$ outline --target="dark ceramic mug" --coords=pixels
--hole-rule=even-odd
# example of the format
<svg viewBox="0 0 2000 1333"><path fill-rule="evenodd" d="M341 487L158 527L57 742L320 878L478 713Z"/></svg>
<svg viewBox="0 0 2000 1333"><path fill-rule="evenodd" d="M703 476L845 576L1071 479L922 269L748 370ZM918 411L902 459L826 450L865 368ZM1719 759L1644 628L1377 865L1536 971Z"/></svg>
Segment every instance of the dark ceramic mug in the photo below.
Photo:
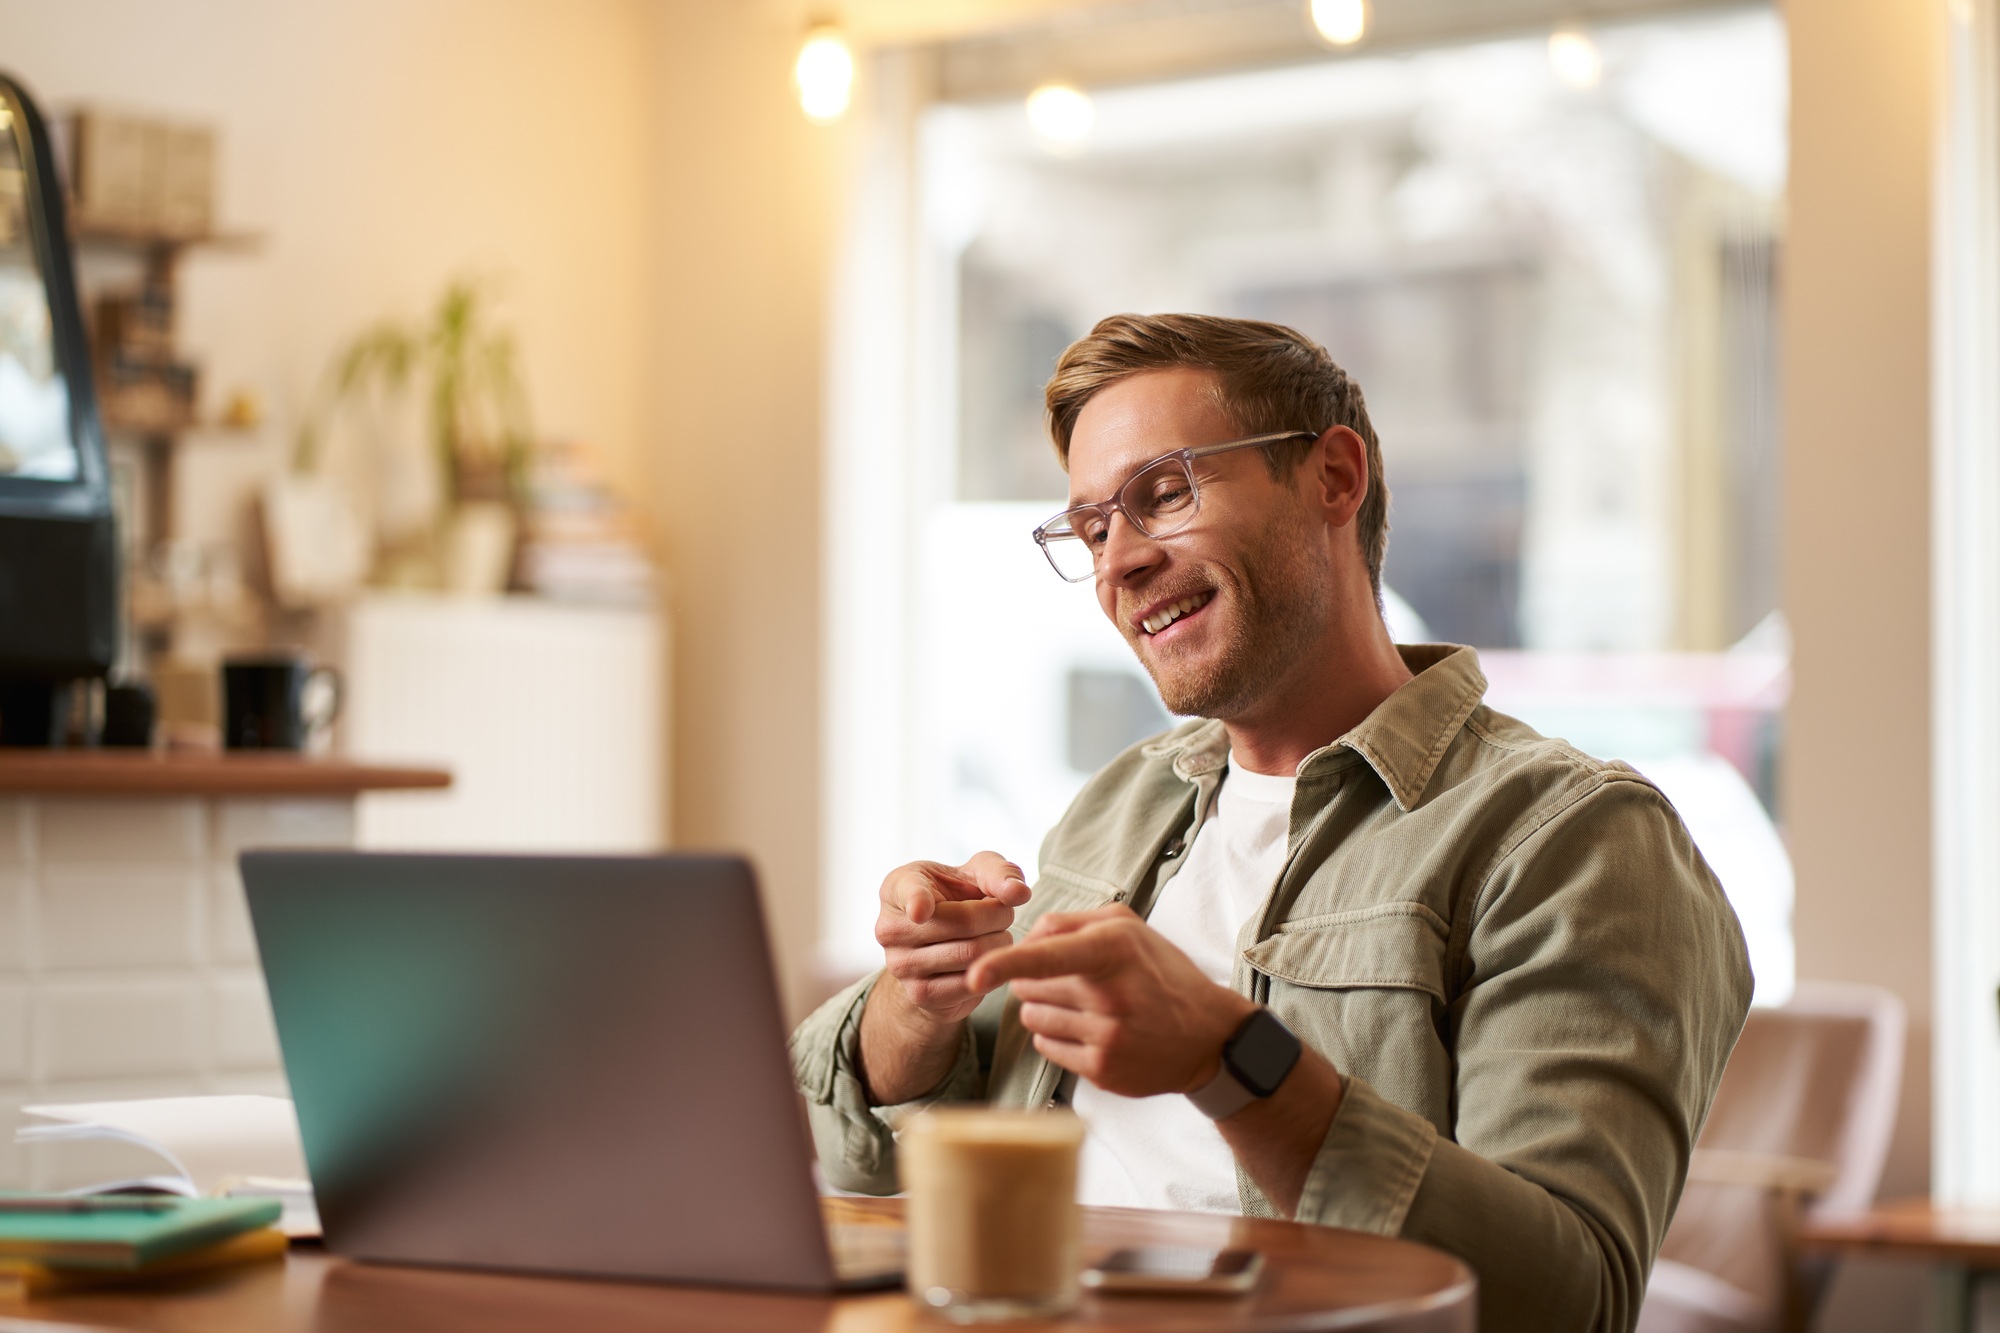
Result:
<svg viewBox="0 0 2000 1333"><path fill-rule="evenodd" d="M302 751L313 733L331 724L339 712L343 691L340 673L329 667L314 667L300 655L281 653L230 657L223 663L224 744L227 749ZM329 685L325 705L308 714L307 693L315 680L324 680Z"/></svg>

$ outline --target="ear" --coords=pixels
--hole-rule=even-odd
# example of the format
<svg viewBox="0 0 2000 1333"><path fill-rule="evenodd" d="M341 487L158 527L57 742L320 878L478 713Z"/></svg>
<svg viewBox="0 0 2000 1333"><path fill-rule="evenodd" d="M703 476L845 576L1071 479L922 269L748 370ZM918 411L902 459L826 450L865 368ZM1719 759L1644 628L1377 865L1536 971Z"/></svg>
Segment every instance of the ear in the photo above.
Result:
<svg viewBox="0 0 2000 1333"><path fill-rule="evenodd" d="M1320 436L1301 469L1305 473L1310 495L1331 527L1344 528L1354 523L1367 494L1368 482L1367 447L1361 437L1349 427L1334 425Z"/></svg>

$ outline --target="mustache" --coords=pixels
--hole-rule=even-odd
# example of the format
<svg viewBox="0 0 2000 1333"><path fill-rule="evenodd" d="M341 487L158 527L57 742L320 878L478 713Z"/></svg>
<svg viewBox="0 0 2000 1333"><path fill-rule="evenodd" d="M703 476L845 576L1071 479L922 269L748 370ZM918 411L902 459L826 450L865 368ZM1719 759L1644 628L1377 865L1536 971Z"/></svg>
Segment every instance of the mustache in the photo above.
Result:
<svg viewBox="0 0 2000 1333"><path fill-rule="evenodd" d="M1210 578L1180 578L1173 581L1147 585L1139 589L1120 589L1116 603L1120 627L1126 627L1133 613L1155 603L1175 601L1198 594L1220 592L1222 585L1220 581Z"/></svg>

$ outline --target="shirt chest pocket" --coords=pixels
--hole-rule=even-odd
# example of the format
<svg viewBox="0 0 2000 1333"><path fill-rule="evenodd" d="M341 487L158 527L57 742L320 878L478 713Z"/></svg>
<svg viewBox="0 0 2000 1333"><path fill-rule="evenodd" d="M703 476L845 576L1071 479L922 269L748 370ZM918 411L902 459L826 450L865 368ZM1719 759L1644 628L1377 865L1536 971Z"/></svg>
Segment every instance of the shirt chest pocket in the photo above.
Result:
<svg viewBox="0 0 2000 1333"><path fill-rule="evenodd" d="M1123 896L1115 885L1059 865L1044 866L1033 886L1029 907L1019 914L1011 930L1016 939L1022 938L1040 917L1051 912L1070 912L1087 911L1121 900Z"/></svg>
<svg viewBox="0 0 2000 1333"><path fill-rule="evenodd" d="M1389 903L1350 911L1285 922L1274 935L1246 950L1245 958L1258 971L1275 980L1319 991L1396 990L1424 992L1440 1003L1446 1001L1445 964L1448 927L1441 915L1419 903Z"/></svg>
<svg viewBox="0 0 2000 1333"><path fill-rule="evenodd" d="M1284 923L1277 934L1246 950L1245 959L1268 980L1267 1004L1299 1037L1345 1073L1360 1077L1391 1101L1444 1127L1450 1116L1451 1056L1444 1034L1449 993L1446 969L1448 926L1441 916L1419 903L1394 903Z"/></svg>

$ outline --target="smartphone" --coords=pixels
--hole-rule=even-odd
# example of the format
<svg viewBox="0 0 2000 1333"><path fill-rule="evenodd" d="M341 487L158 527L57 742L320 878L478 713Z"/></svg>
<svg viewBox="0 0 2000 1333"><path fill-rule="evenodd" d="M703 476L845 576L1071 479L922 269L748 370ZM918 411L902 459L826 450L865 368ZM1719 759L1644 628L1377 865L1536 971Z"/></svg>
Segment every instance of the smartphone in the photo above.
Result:
<svg viewBox="0 0 2000 1333"><path fill-rule="evenodd" d="M1105 1293L1125 1292L1159 1294L1239 1294L1254 1289L1264 1264L1262 1253L1251 1250L1153 1246L1119 1249L1081 1275L1084 1288Z"/></svg>

